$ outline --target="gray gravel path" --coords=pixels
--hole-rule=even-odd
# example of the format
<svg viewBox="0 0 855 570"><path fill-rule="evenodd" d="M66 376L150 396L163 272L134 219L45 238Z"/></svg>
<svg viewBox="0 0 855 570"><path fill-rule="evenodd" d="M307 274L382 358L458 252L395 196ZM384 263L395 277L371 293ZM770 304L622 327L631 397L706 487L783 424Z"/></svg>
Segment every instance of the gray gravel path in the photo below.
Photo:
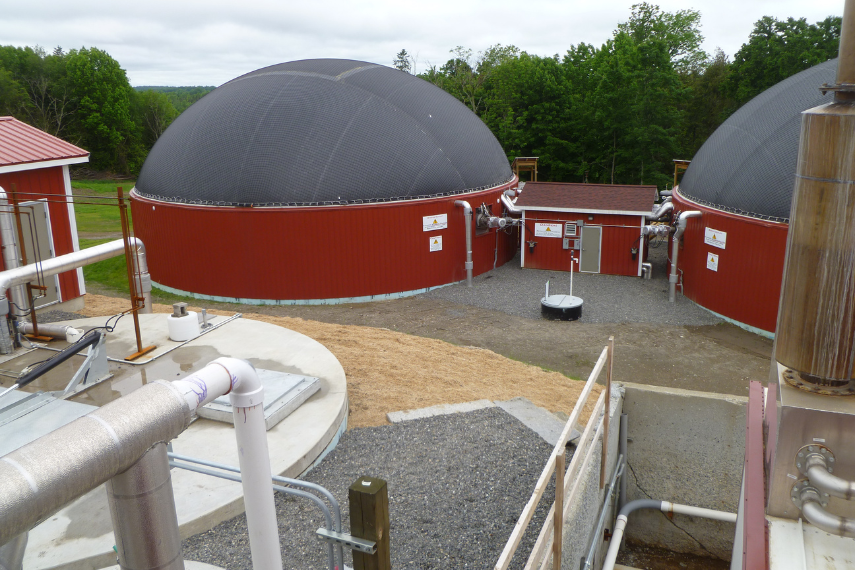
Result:
<svg viewBox="0 0 855 570"><path fill-rule="evenodd" d="M347 488L362 475L386 479L389 489L392 566L397 569L425 569L492 568L531 493L552 448L528 428L498 407L423 419L372 428L358 428L347 431L336 448L305 479L325 486L338 498L347 514ZM324 519L315 506L277 493L276 501L280 524L284 569L326 569L326 552L313 535ZM183 541L185 559L205 562L233 570L251 568L245 517L241 515L207 532ZM522 568L553 500L554 488L548 487L511 568ZM352 565L351 555L345 554L346 564ZM349 529L347 516L342 528Z"/></svg>
<svg viewBox="0 0 855 570"><path fill-rule="evenodd" d="M69 312L56 310L52 311L47 311L37 315L39 323L44 323L57 322L85 318L85 316L80 314Z"/></svg>
<svg viewBox="0 0 855 570"><path fill-rule="evenodd" d="M696 305L678 293L676 303L668 302L668 284L666 272L667 256L665 242L659 242L660 246L650 249L649 260L654 266L653 279L645 280L640 278L599 274L573 273L573 294L584 301L580 323L647 323L696 326L719 324L721 320L708 311ZM516 316L535 319L541 318L540 301L545 292L545 283L550 280L550 294L570 294L570 272L521 269L519 255L499 268L474 278L472 288L467 288L465 282L440 288L423 294L422 296L503 312Z"/></svg>

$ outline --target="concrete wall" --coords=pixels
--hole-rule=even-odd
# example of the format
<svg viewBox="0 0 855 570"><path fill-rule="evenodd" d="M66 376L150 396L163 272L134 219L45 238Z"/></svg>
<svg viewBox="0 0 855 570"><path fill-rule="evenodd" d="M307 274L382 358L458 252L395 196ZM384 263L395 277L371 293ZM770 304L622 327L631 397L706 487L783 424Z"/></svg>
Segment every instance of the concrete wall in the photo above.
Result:
<svg viewBox="0 0 855 570"><path fill-rule="evenodd" d="M592 530L596 524L606 489L600 490L599 486L602 449L602 436L593 444L595 448L587 469L580 473L580 485L579 493L571 507L564 526L562 552L562 568L575 569L580 568L580 560L586 555ZM623 394L622 388L615 383L612 392L612 399L610 405L610 420L606 488L607 488L616 464L618 453L620 416L622 412ZM606 528L612 528L611 518L607 523Z"/></svg>
<svg viewBox="0 0 855 570"><path fill-rule="evenodd" d="M628 414L628 500L654 499L736 513L740 492L744 455L745 418L747 397L741 397L626 383L623 411ZM675 551L730 560L735 525L676 514L672 519L657 511L643 510L630 515L626 540Z"/></svg>

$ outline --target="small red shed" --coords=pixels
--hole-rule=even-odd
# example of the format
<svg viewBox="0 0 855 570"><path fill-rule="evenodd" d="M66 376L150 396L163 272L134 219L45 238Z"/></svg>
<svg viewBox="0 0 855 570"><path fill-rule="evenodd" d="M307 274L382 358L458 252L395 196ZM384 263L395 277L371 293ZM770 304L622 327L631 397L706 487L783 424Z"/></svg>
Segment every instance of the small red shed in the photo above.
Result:
<svg viewBox="0 0 855 570"><path fill-rule="evenodd" d="M641 232L651 214L657 193L656 186L539 182L528 182L515 203L522 212L521 266L527 268L570 271L572 252L581 261L574 269L582 272L634 276L642 276L642 263L646 254L646 243Z"/></svg>
<svg viewBox="0 0 855 570"><path fill-rule="evenodd" d="M8 194L14 184L21 204L24 250L28 263L80 250L79 246L68 165L89 162L89 152L11 117L0 117L0 185ZM85 292L82 270L78 269L45 279L46 295L35 302L36 308L63 303L66 310L74 310L82 305L82 296ZM5 268L0 255L0 270ZM49 196L57 196L61 199L51 200ZM76 299L77 303L67 303Z"/></svg>

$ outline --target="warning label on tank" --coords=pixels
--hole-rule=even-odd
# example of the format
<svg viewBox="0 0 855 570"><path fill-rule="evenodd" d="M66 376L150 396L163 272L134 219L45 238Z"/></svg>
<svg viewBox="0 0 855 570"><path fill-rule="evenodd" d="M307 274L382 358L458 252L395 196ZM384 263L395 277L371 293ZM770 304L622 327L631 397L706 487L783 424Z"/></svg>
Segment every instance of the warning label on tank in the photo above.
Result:
<svg viewBox="0 0 855 570"><path fill-rule="evenodd" d="M535 237L546 237L563 238L563 224L555 224L535 223Z"/></svg>
<svg viewBox="0 0 855 570"><path fill-rule="evenodd" d="M433 231L447 228L447 214L440 214L442 215L428 216L423 217L423 231Z"/></svg>
<svg viewBox="0 0 855 570"><path fill-rule="evenodd" d="M442 251L442 236L434 236L429 238L430 243L429 248L429 252Z"/></svg>
<svg viewBox="0 0 855 570"><path fill-rule="evenodd" d="M717 254L707 253L707 268L713 271L718 271L719 256Z"/></svg>
<svg viewBox="0 0 855 570"><path fill-rule="evenodd" d="M726 232L719 231L711 228L705 228L705 235L704 242L709 245L722 249L726 249L726 239L727 235Z"/></svg>

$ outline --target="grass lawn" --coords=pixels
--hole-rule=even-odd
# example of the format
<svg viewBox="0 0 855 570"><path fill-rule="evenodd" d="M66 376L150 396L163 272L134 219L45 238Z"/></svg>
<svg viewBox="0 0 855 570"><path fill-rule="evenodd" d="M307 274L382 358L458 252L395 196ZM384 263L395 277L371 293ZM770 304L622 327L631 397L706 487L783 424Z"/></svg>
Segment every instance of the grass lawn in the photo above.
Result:
<svg viewBox="0 0 855 570"><path fill-rule="evenodd" d="M125 261L125 255L120 256L89 265L83 267L84 278L88 282L95 282L115 292L119 293L128 294L128 286L127 271ZM114 240L110 239L90 239L80 238L80 248L84 249Z"/></svg>
<svg viewBox="0 0 855 570"><path fill-rule="evenodd" d="M121 225L118 207L104 205L82 204L76 200L74 206L78 232L85 235L95 233L121 233ZM118 186L122 186L126 199L136 182L132 180L124 181L72 180L71 184L75 197L94 196L116 199ZM127 212L130 218L130 207Z"/></svg>

